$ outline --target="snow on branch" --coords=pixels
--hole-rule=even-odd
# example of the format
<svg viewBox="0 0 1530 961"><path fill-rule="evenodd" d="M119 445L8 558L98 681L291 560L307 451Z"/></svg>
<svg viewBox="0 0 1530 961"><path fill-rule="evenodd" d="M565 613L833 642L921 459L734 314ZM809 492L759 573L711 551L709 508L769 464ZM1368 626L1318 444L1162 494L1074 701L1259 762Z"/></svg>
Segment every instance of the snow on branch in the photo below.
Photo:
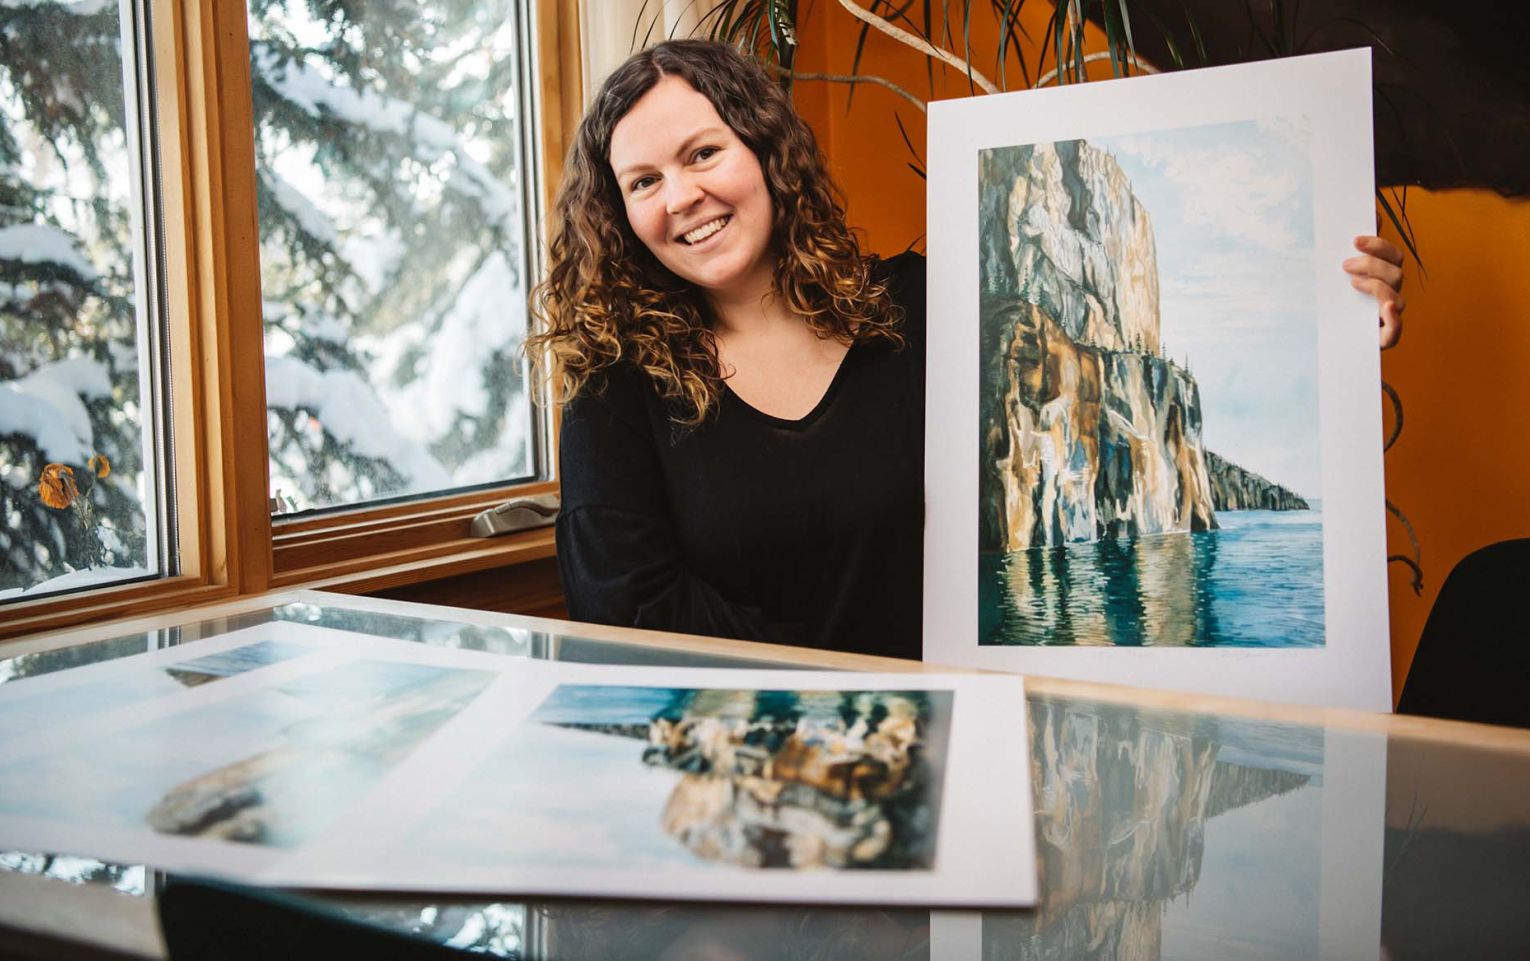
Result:
<svg viewBox="0 0 1530 961"><path fill-rule="evenodd" d="M61 229L47 224L29 223L0 228L0 260L11 260L29 264L54 264L74 273L87 283L94 282L99 274L79 252L72 237Z"/></svg>
<svg viewBox="0 0 1530 961"><path fill-rule="evenodd" d="M13 383L2 383L0 387L0 436L19 435L31 439L47 461L79 464L85 459L83 440L71 428L69 419L47 402L19 391Z"/></svg>
<svg viewBox="0 0 1530 961"><path fill-rule="evenodd" d="M481 202L489 218L514 235L519 228L516 218L519 207L515 194L469 153L456 131L447 123L422 111L417 105L370 90L361 90L338 84L301 61L283 61L267 47L252 46L252 63L265 82L286 100L315 117L329 115L376 132L398 136L409 141L414 156L427 164L443 154L452 154L456 167L448 183L454 189Z"/></svg>
<svg viewBox="0 0 1530 961"><path fill-rule="evenodd" d="M329 435L356 455L385 461L415 489L440 489L450 485L450 474L423 446L400 436L393 428L389 415L371 387L354 372L347 370L320 371L294 358L267 355L266 360L266 394L268 407L311 412Z"/></svg>
<svg viewBox="0 0 1530 961"><path fill-rule="evenodd" d="M81 398L96 399L111 396L109 375L101 364L88 358L74 357L40 367L21 379L0 383L0 436L19 435L30 438L48 461L82 465L94 448L93 433L88 412Z"/></svg>
<svg viewBox="0 0 1530 961"><path fill-rule="evenodd" d="M396 424L405 435L424 441L445 437L460 416L477 419L487 415L491 398L484 370L490 363L503 363L494 357L513 356L526 331L525 293L518 287L513 269L503 251L494 251L451 298L429 336L430 349L422 359L418 375L385 397ZM384 345L383 353L399 355L405 353L397 345Z"/></svg>
<svg viewBox="0 0 1530 961"><path fill-rule="evenodd" d="M281 177L273 174L265 174L261 177L276 203L292 217L302 230L321 243L333 247L339 242L337 232L332 220L322 212L301 193Z"/></svg>

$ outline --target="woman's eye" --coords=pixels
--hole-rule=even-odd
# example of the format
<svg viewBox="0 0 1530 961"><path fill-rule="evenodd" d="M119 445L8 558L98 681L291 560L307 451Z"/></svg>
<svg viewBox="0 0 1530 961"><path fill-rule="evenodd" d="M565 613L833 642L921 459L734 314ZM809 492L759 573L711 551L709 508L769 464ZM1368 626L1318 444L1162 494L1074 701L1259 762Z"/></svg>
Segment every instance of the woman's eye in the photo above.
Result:
<svg viewBox="0 0 1530 961"><path fill-rule="evenodd" d="M695 161L699 162L709 159L714 156L719 152L720 148L710 146L701 148L697 150L694 156Z"/></svg>
<svg viewBox="0 0 1530 961"><path fill-rule="evenodd" d="M630 191L635 193L643 190L652 185L656 182L656 178L649 176L644 176L633 181L630 186Z"/></svg>

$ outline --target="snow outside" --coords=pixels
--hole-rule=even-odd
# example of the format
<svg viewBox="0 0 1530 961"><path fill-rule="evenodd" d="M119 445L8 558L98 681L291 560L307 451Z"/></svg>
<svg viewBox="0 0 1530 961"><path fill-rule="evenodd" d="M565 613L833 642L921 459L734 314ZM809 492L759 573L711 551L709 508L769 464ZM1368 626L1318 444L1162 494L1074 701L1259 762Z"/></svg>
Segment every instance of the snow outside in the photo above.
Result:
<svg viewBox="0 0 1530 961"><path fill-rule="evenodd" d="M281 514L494 482L533 474L532 425L521 346L525 331L526 252L517 5L509 0L433 0L404 4L326 3L322 21L307 0L250 0L250 24L272 490ZM154 457L144 450L146 391L135 268L135 223L117 4L108 0L0 2L0 37L9 52L0 61L0 601L155 572Z"/></svg>

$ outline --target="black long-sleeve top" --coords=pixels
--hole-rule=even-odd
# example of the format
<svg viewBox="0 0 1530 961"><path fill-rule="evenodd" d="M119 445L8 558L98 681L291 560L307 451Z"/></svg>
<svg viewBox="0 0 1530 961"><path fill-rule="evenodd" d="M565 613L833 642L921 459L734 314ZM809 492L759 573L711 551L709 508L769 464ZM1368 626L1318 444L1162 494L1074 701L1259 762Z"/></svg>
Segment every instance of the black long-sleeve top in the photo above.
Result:
<svg viewBox="0 0 1530 961"><path fill-rule="evenodd" d="M576 620L911 658L921 655L925 285L923 257L906 253L879 264L904 315L902 350L884 340L853 344L820 403L801 420L788 421L761 413L724 388L719 406L697 429L678 431L646 373L623 362L594 377L565 410L560 438L562 509L557 522L558 560L570 614Z"/></svg>

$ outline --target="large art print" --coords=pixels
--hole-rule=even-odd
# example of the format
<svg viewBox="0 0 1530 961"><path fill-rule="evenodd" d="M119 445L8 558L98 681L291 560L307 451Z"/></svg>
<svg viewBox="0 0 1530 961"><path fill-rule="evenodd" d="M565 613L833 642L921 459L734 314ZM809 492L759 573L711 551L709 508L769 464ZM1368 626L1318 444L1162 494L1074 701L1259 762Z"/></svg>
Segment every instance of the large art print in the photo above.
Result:
<svg viewBox="0 0 1530 961"><path fill-rule="evenodd" d="M929 301L925 659L1175 689L1384 710L1390 706L1386 624L1380 402L1374 303L1352 290L1340 268L1355 235L1373 232L1368 53L1350 52L934 104L930 114Z"/></svg>
<svg viewBox="0 0 1530 961"><path fill-rule="evenodd" d="M1036 898L1022 683L1014 677L629 667L509 658L285 622L260 625L194 643L31 677L0 680L0 838L0 850L48 852L294 887L700 899L1021 907Z"/></svg>

